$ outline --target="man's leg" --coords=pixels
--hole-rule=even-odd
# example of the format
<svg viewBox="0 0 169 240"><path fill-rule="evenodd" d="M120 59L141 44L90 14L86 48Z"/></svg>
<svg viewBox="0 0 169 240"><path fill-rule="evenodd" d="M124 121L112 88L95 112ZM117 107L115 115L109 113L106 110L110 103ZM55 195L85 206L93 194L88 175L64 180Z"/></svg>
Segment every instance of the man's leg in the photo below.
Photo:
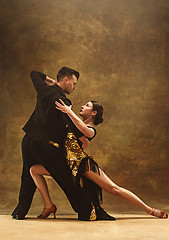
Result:
<svg viewBox="0 0 169 240"><path fill-rule="evenodd" d="M28 171L26 166L24 164L21 180L21 184L19 196L19 202L17 206L13 212L12 214L13 218L21 219L25 219L24 218L28 211L30 207L34 193L36 189L36 187Z"/></svg>
<svg viewBox="0 0 169 240"><path fill-rule="evenodd" d="M22 147L23 165L23 169L22 173L20 190L19 195L19 202L12 214L13 218L22 219L24 218L28 211L30 207L34 193L35 193L36 187L32 178L30 175L29 170L29 165L31 165L31 161L33 161L33 158L31 154L31 140L25 135L22 141Z"/></svg>
<svg viewBox="0 0 169 240"><path fill-rule="evenodd" d="M65 157L65 153L64 151L60 149L60 150L53 146L54 145L49 145L44 148L39 145L36 145L36 148L40 148L37 151L41 153L41 157L40 155L38 156L40 161L39 161L45 168L59 185L62 189L66 195L74 211L79 213L84 212L84 216L85 220L88 220L90 216L90 212L92 211L92 207L90 199L87 198L84 191L77 191L77 190L74 185L71 173L71 171L68 165Z"/></svg>
<svg viewBox="0 0 169 240"><path fill-rule="evenodd" d="M90 216L90 212L92 211L92 208L90 199L87 198L84 191L77 191L77 189L75 189L69 167L68 167L67 163L63 164L64 160L63 158L60 158L61 161L58 161L59 171L58 173L58 167L56 168L55 166L53 169L47 168L49 167L44 165L44 166L53 178L59 185L62 189L66 195L74 211L79 213L83 212L84 218L84 220L88 220Z"/></svg>

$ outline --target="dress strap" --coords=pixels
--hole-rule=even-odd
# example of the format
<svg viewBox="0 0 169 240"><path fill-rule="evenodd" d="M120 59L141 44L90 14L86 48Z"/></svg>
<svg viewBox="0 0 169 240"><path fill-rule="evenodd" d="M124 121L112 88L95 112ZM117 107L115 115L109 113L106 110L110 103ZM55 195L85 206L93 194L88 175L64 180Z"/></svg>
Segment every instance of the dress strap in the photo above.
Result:
<svg viewBox="0 0 169 240"><path fill-rule="evenodd" d="M90 141L96 136L96 132L97 133L95 128L91 126L87 126L88 128L92 128L94 131L94 136L91 138L87 137L85 138L88 138L89 142Z"/></svg>

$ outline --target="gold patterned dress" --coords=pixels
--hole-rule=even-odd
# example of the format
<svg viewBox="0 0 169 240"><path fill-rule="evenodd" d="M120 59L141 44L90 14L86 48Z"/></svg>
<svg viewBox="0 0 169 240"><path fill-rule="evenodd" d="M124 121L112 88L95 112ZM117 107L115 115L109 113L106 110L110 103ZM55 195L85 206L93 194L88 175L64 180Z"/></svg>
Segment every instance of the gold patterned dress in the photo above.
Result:
<svg viewBox="0 0 169 240"><path fill-rule="evenodd" d="M76 137L71 131L68 131L67 137L66 139L65 146L67 154L67 161L69 166L71 170L72 176L75 185L76 187L76 184L80 183L82 188L83 188L88 192L91 197L92 201L91 202L93 209L90 216L90 220L95 220L96 218L96 214L94 205L99 206L102 201L102 190L98 185L84 177L83 174L89 169L96 173L100 175L100 173L98 165L93 159L93 158L86 153L85 152L82 148L80 142ZM90 142L96 135L96 130L93 128L95 132L94 137L92 138L88 138Z"/></svg>

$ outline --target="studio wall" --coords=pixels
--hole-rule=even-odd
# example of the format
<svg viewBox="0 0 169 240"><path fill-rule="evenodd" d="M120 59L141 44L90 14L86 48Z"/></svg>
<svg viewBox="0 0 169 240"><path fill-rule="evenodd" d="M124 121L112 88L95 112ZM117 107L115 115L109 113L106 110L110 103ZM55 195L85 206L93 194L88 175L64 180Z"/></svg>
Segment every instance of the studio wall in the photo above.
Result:
<svg viewBox="0 0 169 240"><path fill-rule="evenodd" d="M29 76L30 71L35 70L43 72L52 78L56 78L57 71L63 66L67 66L77 69L81 75L74 93L69 96L74 105L74 109L77 114L80 106L90 100L96 100L104 106L104 123L97 127L97 136L91 143L87 151L115 183L134 192L149 204L158 207L169 209L168 199L169 195L168 185L169 181L169 76L169 0L153 0L66 0L1 0L0 19L0 29L1 33L0 44L0 117L0 168L1 172L0 185L1 213L9 213L16 207L22 169L21 142L24 133L22 129L32 112L36 103L36 94ZM53 202L57 205L60 213L73 212L65 196L52 179L47 179ZM113 212L140 211L115 197L104 193L104 208ZM39 213L43 206L40 196L37 191L30 212L34 214Z"/></svg>

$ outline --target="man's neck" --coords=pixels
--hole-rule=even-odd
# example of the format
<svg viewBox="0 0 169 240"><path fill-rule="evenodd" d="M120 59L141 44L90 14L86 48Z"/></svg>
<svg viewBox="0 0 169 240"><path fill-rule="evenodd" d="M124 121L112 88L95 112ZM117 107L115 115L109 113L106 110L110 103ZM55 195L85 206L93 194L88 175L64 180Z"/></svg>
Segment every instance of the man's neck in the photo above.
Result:
<svg viewBox="0 0 169 240"><path fill-rule="evenodd" d="M65 94L65 92L64 86L63 82L57 82L56 84L62 89Z"/></svg>

